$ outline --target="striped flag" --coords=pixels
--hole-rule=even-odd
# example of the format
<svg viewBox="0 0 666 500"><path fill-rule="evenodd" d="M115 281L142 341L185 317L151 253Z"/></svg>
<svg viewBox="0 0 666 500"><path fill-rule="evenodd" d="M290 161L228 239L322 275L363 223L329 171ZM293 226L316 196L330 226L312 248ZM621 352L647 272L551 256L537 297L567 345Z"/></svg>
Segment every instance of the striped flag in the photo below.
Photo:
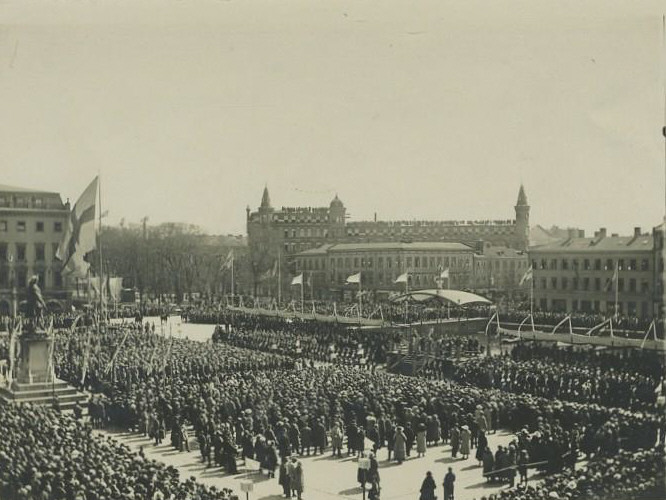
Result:
<svg viewBox="0 0 666 500"><path fill-rule="evenodd" d="M611 278L607 280L604 289L607 292L611 290L614 283L617 283L618 277L618 270L617 265Z"/></svg>
<svg viewBox="0 0 666 500"><path fill-rule="evenodd" d="M291 285L303 285L303 275L302 273L292 279Z"/></svg>
<svg viewBox="0 0 666 500"><path fill-rule="evenodd" d="M56 253L56 258L62 262L63 272L80 277L85 277L90 264L86 260L89 253L96 248L95 235L95 213L98 185L98 177L96 177L85 190L72 209L65 234Z"/></svg>

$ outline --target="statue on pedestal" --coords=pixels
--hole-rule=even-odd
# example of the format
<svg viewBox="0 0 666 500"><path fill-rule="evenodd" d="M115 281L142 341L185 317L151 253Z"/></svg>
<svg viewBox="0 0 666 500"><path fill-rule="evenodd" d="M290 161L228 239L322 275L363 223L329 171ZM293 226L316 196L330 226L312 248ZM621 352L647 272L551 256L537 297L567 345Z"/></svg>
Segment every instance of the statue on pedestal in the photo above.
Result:
<svg viewBox="0 0 666 500"><path fill-rule="evenodd" d="M26 324L28 334L35 334L38 329L43 330L43 313L46 308L46 305L41 293L41 290L39 286L39 278L37 275L33 275L28 282L27 291Z"/></svg>

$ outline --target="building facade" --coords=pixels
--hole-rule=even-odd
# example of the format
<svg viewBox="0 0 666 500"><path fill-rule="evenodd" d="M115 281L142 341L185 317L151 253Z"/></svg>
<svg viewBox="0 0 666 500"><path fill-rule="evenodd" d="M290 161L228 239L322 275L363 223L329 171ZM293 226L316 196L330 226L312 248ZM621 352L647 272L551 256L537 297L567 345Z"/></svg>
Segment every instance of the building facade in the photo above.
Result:
<svg viewBox="0 0 666 500"><path fill-rule="evenodd" d="M474 254L474 268L472 289L477 293L495 298L503 296L513 300L522 299L530 292L527 284L521 284L521 280L529 268L529 257L526 251L505 247L494 246L485 244L482 251Z"/></svg>
<svg viewBox="0 0 666 500"><path fill-rule="evenodd" d="M18 307L25 298L26 285L31 275L39 276L40 286L48 306L55 309L64 307L67 296L67 283L61 272L61 264L55 259L56 252L64 233L70 213L69 202L63 203L59 194L16 187L0 185L0 314L12 313L15 303Z"/></svg>
<svg viewBox="0 0 666 500"><path fill-rule="evenodd" d="M436 242L379 242L375 243L352 243L328 244L296 254L294 257L296 274L304 274L304 295L309 298L322 299L350 299L357 293L359 286L354 284L346 284L346 280L350 275L361 273L361 289L367 292L377 293L404 292L406 287L404 283L394 283L398 276L408 272L409 281L408 285L409 289L421 289L436 288L442 271L448 268L449 278L444 278L441 283L444 288L470 289L473 283L473 265L474 249L462 243Z"/></svg>
<svg viewBox="0 0 666 500"><path fill-rule="evenodd" d="M660 265L663 270L663 258L660 263L654 235L641 233L641 228L635 228L633 236L607 235L606 229L602 229L591 238L572 237L556 243L530 248L529 255L533 269L534 303L536 308L543 311L570 312L574 311L613 314L617 297L618 314L648 318L656 316L661 306Z"/></svg>
<svg viewBox="0 0 666 500"><path fill-rule="evenodd" d="M285 281L297 271L292 257L296 254L328 244L359 243L437 242L462 243L471 247L485 243L525 251L529 245L529 214L530 208L524 188L521 184L517 201L514 207L515 219L506 220L456 221L348 221L347 209L337 195L327 207L283 207L278 210L272 207L268 189L264 189L260 207L254 212L248 207L246 211L247 232L256 292L261 294L267 290L260 279L272 269L276 260L280 260Z"/></svg>

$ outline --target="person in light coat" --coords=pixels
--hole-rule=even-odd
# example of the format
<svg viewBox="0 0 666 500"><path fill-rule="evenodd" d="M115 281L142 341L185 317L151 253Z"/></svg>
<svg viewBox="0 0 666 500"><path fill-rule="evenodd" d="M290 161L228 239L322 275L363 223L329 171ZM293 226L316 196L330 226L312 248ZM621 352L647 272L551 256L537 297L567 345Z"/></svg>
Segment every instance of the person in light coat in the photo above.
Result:
<svg viewBox="0 0 666 500"><path fill-rule="evenodd" d="M393 441L394 443L393 447L394 455L395 460L400 464L405 460L406 454L407 438L403 430L403 426L398 426L395 433Z"/></svg>

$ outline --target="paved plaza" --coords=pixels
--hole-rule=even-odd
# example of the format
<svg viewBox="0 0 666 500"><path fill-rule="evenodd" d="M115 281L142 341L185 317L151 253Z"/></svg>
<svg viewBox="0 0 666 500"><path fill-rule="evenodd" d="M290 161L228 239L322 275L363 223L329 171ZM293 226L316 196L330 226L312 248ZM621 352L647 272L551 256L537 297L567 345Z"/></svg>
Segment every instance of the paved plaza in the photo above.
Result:
<svg viewBox="0 0 666 500"><path fill-rule="evenodd" d="M424 458L415 458L415 454L401 465L387 461L387 448L379 449L378 456L382 490L381 499L418 499L420 486L427 470L431 471L438 485L437 497L443 499L442 483L448 467L452 467L456 476L455 500L477 499L509 486L486 482L474 457L474 449L468 460L452 459L450 445L441 445L429 448ZM253 491L249 496L250 500L276 500L284 497L277 478L269 479L260 472L245 471L239 464L239 475L228 475L219 467L207 467L202 463L196 440L190 437L190 453L177 451L166 442L156 447L150 439L141 435L128 433L111 433L115 438L137 451L142 447L147 458L157 460L178 468L182 479L192 476L204 484L218 488L231 488L243 498L241 482L253 482ZM363 498L362 491L356 480L358 460L352 457L333 458L329 448L325 454L301 458L304 467L305 485L303 500L342 498L359 500ZM501 431L488 436L489 445L493 451L500 445L506 445L511 439L511 433Z"/></svg>

